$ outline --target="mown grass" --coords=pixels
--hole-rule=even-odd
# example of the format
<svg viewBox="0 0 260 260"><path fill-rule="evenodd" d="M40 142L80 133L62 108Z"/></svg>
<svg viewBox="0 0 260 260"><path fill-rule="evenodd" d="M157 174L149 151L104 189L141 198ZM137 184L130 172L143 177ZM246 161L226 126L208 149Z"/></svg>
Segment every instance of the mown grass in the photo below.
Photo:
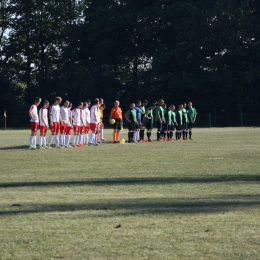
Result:
<svg viewBox="0 0 260 260"><path fill-rule="evenodd" d="M0 259L259 259L260 251L260 225L259 221L260 207L260 143L259 128L227 128L217 129L194 129L194 141L164 142L119 145L111 143L110 139L103 146L72 149L28 150L29 130L0 131L0 172L1 176L0 189ZM106 138L111 138L111 131L107 129ZM123 138L128 133L124 129Z"/></svg>

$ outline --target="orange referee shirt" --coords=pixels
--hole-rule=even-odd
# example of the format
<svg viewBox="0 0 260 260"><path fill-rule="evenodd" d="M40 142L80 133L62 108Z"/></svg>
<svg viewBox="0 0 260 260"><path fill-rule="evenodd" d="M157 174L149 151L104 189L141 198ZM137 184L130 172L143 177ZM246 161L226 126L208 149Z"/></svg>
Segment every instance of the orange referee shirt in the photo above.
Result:
<svg viewBox="0 0 260 260"><path fill-rule="evenodd" d="M119 107L114 107L111 109L110 116L111 118L118 119L122 120L122 109Z"/></svg>

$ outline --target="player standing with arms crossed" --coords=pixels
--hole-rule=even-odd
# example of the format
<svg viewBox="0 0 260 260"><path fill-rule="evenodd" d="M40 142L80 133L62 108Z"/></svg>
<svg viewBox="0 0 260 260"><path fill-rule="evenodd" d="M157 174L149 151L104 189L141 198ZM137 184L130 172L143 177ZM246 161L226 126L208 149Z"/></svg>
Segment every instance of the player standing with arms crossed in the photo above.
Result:
<svg viewBox="0 0 260 260"><path fill-rule="evenodd" d="M37 107L41 102L41 98L36 96L34 104L30 107L29 113L30 121L31 131L30 140L30 144L29 149L32 150L36 149L36 137L38 129L39 121L38 113L37 108Z"/></svg>
<svg viewBox="0 0 260 260"><path fill-rule="evenodd" d="M48 113L47 108L49 107L49 103L46 99L43 104L43 106L39 111L40 130L39 145L39 149L49 148L51 147L46 146L46 135L48 128L49 124L48 123Z"/></svg>

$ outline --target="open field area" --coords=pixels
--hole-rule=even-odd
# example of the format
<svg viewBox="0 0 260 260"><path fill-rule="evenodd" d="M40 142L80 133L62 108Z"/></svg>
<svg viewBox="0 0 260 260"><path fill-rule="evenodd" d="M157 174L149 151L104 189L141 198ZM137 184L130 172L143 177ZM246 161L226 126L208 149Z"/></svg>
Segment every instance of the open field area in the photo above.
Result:
<svg viewBox="0 0 260 260"><path fill-rule="evenodd" d="M106 144L98 147L28 151L30 130L14 130L0 131L0 259L179 259L260 259L260 128L213 128L209 129L193 129L194 141L159 142L136 144L111 144L111 130L105 130L105 136L108 140ZM123 136L126 140L127 130L123 130Z"/></svg>

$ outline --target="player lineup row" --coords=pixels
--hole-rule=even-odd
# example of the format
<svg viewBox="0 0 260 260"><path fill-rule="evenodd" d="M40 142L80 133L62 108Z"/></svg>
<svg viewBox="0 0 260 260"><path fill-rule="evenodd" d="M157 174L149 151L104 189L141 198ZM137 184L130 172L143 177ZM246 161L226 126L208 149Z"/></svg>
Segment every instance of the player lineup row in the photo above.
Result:
<svg viewBox="0 0 260 260"><path fill-rule="evenodd" d="M96 98L92 107L90 99L85 102L78 102L77 107L72 110L72 103L66 99L61 107L62 97L56 97L54 102L50 107L48 101L44 100L39 113L37 108L42 102L41 98L37 97L34 103L30 108L29 112L31 129L30 142L29 149L36 149L36 138L38 130L40 128L39 145L39 149L47 148L51 148L51 144L54 137L57 148L64 148L79 147L87 145L100 145L101 141L105 141L104 135L103 115L103 111L106 107L102 98ZM173 140L173 132L176 127L176 140L180 139L182 134L184 140L187 140L189 131L189 139L192 139L192 127L195 122L197 114L196 109L193 108L191 102L188 103L188 108L186 111L186 104L180 104L175 112L175 106L171 104L168 108L161 98L158 103L154 103L149 106L147 100L142 101L137 100L136 103L131 103L129 108L124 115L128 123L128 143L146 142L144 135L145 127L147 130L147 141L151 142L151 135L154 124L157 129L157 141L168 140ZM113 143L120 143L120 132L123 127L123 115L119 100L115 101L114 106L110 112L109 121L113 126ZM46 134L50 127L51 134L46 142ZM70 144L72 129L73 130L72 147ZM89 139L89 132L92 133ZM125 142L122 138L121 143Z"/></svg>

